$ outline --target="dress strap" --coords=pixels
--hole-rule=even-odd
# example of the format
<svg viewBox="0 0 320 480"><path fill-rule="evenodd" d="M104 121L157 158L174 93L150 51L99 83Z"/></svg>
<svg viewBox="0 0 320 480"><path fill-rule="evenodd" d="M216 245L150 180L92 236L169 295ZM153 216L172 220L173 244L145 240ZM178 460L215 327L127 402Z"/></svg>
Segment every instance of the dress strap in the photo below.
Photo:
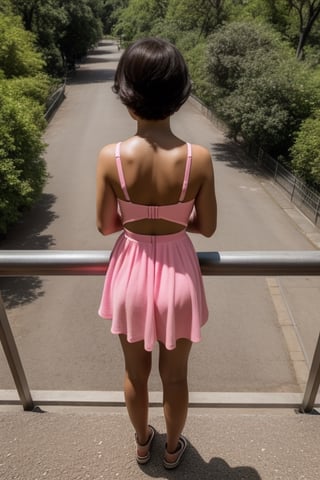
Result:
<svg viewBox="0 0 320 480"><path fill-rule="evenodd" d="M121 142L117 143L115 152L116 164L121 187L124 194L126 200L130 202L130 198L127 189L121 160L120 155L120 148Z"/></svg>
<svg viewBox="0 0 320 480"><path fill-rule="evenodd" d="M181 202L184 200L189 181L191 167L192 159L192 148L190 143L187 143L187 158L183 183L181 193L179 198L179 202Z"/></svg>

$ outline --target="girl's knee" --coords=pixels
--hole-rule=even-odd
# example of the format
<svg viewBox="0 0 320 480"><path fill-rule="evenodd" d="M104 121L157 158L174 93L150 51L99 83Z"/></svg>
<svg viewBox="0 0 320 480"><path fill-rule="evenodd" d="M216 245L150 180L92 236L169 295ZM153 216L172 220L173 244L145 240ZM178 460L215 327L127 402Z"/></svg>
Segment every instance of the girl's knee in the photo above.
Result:
<svg viewBox="0 0 320 480"><path fill-rule="evenodd" d="M179 386L183 385L183 384L187 383L187 368L179 369L175 371L169 368L161 368L160 366L159 371L160 377L163 385L172 386L176 385Z"/></svg>
<svg viewBox="0 0 320 480"><path fill-rule="evenodd" d="M146 384L148 381L150 373L148 372L136 372L128 371L127 369L126 374L127 378L129 379L132 384L139 385Z"/></svg>

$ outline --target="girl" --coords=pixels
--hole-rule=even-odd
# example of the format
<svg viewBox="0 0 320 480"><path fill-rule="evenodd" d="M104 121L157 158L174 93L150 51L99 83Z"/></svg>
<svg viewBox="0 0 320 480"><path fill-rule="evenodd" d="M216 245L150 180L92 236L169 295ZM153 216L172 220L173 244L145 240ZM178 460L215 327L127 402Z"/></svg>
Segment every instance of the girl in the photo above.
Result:
<svg viewBox="0 0 320 480"><path fill-rule="evenodd" d="M126 49L121 58L116 71L113 89L137 124L136 135L120 143L105 146L99 155L97 171L97 228L104 236L122 230L113 249L105 281L99 313L102 318L112 319L111 332L119 335L125 362L125 399L128 413L134 429L137 448L136 456L138 463L146 463L150 458L150 449L156 431L148 423L148 380L151 369L151 355L155 342L159 342L159 371L163 387L163 404L167 438L163 462L166 468L171 469L179 465L187 445L185 437L181 435L187 417L188 401L187 366L192 342L201 341L200 328L207 321L208 312L197 255L186 231L212 236L216 228L216 204L212 160L208 150L198 145L192 145L175 136L170 127L170 118L184 103L190 94L191 84L184 58L173 45L159 38L148 38L137 41Z"/></svg>

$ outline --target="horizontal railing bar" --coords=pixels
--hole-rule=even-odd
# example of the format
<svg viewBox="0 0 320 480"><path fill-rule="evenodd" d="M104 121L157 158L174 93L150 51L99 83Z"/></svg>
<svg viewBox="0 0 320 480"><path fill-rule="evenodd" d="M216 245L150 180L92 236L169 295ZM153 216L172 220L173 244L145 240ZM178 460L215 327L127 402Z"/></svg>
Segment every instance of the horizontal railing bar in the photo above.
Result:
<svg viewBox="0 0 320 480"><path fill-rule="evenodd" d="M320 251L256 251L236 252L197 252L201 269L203 275L232 276L245 276L292 275L296 276L303 275L309 276L320 275ZM49 251L39 250L1 250L0 255L0 276L79 275L105 275L110 256L110 251L63 251L53 250Z"/></svg>
<svg viewBox="0 0 320 480"><path fill-rule="evenodd" d="M189 406L194 408L199 407L234 408L300 408L302 400L302 393L266 392L189 392ZM117 391L58 391L32 390L31 393L35 405L40 406L121 406L125 406L124 396L123 392ZM18 405L19 401L15 391L12 390L0 391L0 403ZM163 393L153 391L149 393L149 405L155 407L163 407ZM320 406L320 403L314 406L316 407Z"/></svg>
<svg viewBox="0 0 320 480"><path fill-rule="evenodd" d="M198 252L198 257L203 275L257 276L280 275L292 276L305 275L320 275L320 251L261 251L249 252ZM82 251L4 250L0 252L0 276L79 275L102 275L106 272L110 256L110 251ZM1 325L0 336L17 389L21 401L25 409L31 409L34 404L34 399L30 392L1 297L0 298L0 321ZM292 401L284 400L282 404L288 406L302 407L302 411L308 412L312 410L319 387L320 377L320 337L319 337L303 399ZM218 406L279 406L279 402L271 401L267 403L261 400L249 401L244 399L230 402L227 397L220 397L221 401L213 400L204 402L205 405ZM74 400L61 398L57 401L60 405ZM94 405L95 400L86 399L78 400ZM86 395L91 393L85 391ZM249 394L251 399L253 394Z"/></svg>
<svg viewBox="0 0 320 480"><path fill-rule="evenodd" d="M4 250L0 252L0 276L23 276L46 275L104 275L106 271L110 255L110 251L83 251L29 250Z"/></svg>

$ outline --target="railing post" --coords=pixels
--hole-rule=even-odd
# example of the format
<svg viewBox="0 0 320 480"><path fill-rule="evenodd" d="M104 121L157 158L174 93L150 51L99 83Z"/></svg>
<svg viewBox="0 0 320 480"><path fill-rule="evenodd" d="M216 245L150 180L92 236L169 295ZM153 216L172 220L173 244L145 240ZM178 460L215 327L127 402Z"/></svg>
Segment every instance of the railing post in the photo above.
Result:
<svg viewBox="0 0 320 480"><path fill-rule="evenodd" d="M315 350L307 382L305 390L301 409L303 413L308 413L312 411L316 398L319 389L320 381L320 335L319 333L318 341Z"/></svg>
<svg viewBox="0 0 320 480"><path fill-rule="evenodd" d="M320 211L320 197L318 200L317 206L315 210L315 218L314 222L316 226L317 224L318 218Z"/></svg>
<svg viewBox="0 0 320 480"><path fill-rule="evenodd" d="M25 410L33 410L34 406L30 391L19 354L14 338L8 319L0 292L0 338L6 358L12 374L16 387L19 396L24 409Z"/></svg>
<svg viewBox="0 0 320 480"><path fill-rule="evenodd" d="M293 187L290 199L292 203L294 195L296 187L297 180L295 177Z"/></svg>

